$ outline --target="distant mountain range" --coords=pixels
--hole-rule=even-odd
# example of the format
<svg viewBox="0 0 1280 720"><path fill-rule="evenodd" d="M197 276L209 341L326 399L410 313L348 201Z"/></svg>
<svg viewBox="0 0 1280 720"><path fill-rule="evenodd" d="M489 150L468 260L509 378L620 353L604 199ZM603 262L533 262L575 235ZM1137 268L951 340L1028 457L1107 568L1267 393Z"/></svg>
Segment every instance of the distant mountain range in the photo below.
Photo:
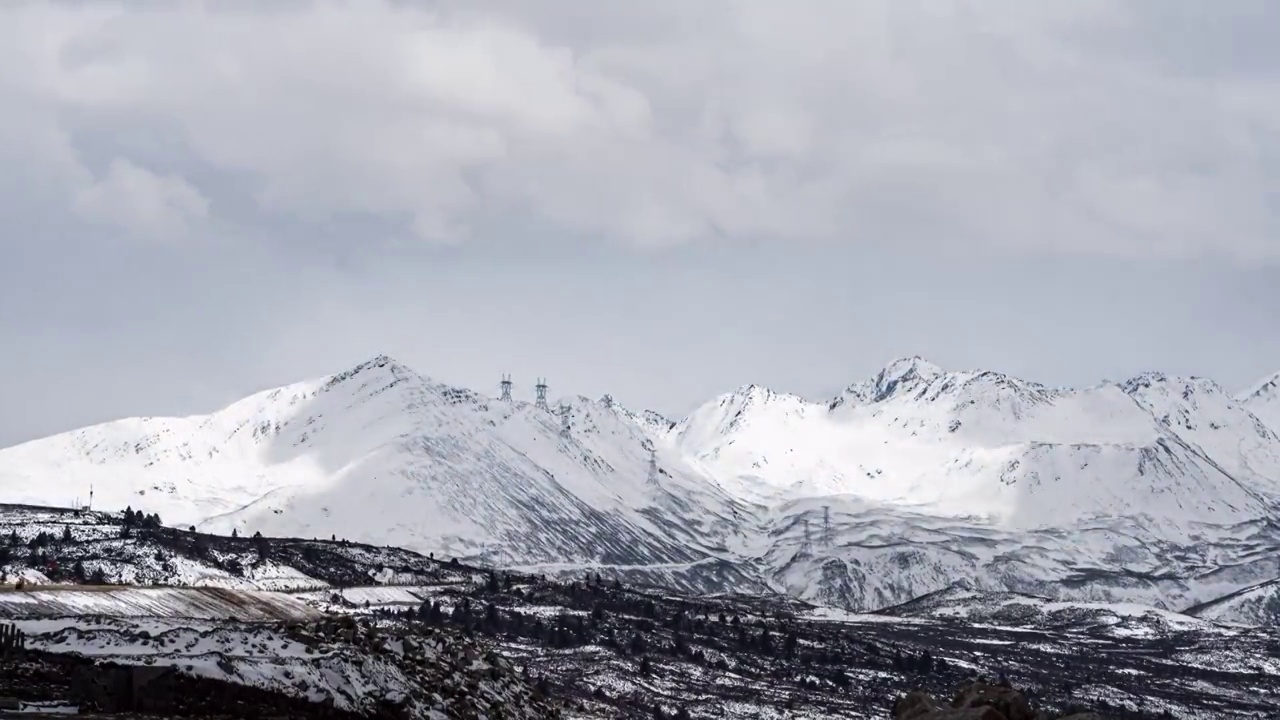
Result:
<svg viewBox="0 0 1280 720"><path fill-rule="evenodd" d="M206 416L120 420L0 450L0 501L66 506L93 493L95 508L158 512L166 524L281 536L342 537L554 574L591 568L603 574L695 591L779 589L816 602L856 609L883 607L947 587L960 578L976 587L1086 600L1132 600L1175 609L1210 603L1247 588L1254 608L1260 593L1274 593L1280 567L1280 374L1235 397L1210 380L1152 374L1082 389L1051 388L991 371L949 372L920 358L901 359L828 400L816 402L750 385L712 400L678 421L600 400L569 396L548 410L438 383L383 355L344 372L256 394Z"/></svg>

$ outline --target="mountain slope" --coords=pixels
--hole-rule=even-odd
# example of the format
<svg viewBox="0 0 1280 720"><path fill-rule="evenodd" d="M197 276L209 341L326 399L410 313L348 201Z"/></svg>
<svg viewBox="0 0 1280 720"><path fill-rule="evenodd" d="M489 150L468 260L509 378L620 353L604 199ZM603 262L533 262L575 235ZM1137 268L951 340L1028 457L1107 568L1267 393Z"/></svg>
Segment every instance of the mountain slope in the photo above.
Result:
<svg viewBox="0 0 1280 720"><path fill-rule="evenodd" d="M657 453L657 482L647 481L651 443L640 428L600 404L580 398L571 400L573 432L562 437L559 418L528 404L498 402L424 378L387 357L379 357L344 373L255 395L208 416L124 420L14 447L0 453L0 488L10 501L29 502L84 496L92 483L99 507L140 506L172 523L229 533L233 529L289 536L337 536L453 555L480 555L498 564L541 562L682 565L706 560L735 532L737 504L663 451Z"/></svg>

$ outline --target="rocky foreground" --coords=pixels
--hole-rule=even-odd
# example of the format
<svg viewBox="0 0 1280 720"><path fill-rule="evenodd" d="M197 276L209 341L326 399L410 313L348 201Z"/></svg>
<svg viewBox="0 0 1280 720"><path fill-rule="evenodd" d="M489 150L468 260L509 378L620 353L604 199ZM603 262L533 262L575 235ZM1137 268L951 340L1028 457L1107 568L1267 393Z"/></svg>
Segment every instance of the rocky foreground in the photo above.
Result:
<svg viewBox="0 0 1280 720"><path fill-rule="evenodd" d="M1007 681L990 682L986 678L964 684L949 702L940 701L927 692L920 690L913 691L896 700L892 712L892 720L1105 720L1107 716L1100 712L1076 708L1064 714L1052 714L1044 710L1034 709L1024 693L1016 689Z"/></svg>
<svg viewBox="0 0 1280 720"><path fill-rule="evenodd" d="M0 672L0 695L47 707L62 705L120 716L263 717L526 719L575 718L901 718L914 711L920 719L1039 720L1092 710L1107 718L1269 718L1280 699L1280 649L1255 633L1208 626L1172 627L1159 614L1116 615L1072 609L1067 628L1058 609L1038 613L1031 599L1019 600L1017 613L984 611L984 624L954 617L963 595L926 604L928 613L845 615L781 599L735 597L689 598L629 588L591 578L573 583L478 572L474 580L410 586L368 586L284 594L273 609L297 618L140 617L135 611L138 593L162 595L184 615L210 597L203 590L108 588L0 592L0 607L13 611L16 595L59 596L59 608L92 600L97 613L72 617L41 614L38 602L12 624L26 635L21 660L6 659ZM1006 686L974 683L981 676L1005 676L1021 689L1014 697ZM115 594L129 601L113 616L108 612ZM1012 615L1014 626L994 624Z"/></svg>
<svg viewBox="0 0 1280 720"><path fill-rule="evenodd" d="M0 570L12 580L0 593L0 617L27 635L21 654L0 656L0 697L44 713L71 708L117 717L540 718L887 718L904 692L918 690L940 699L929 703L916 693L915 713L1020 720L1013 706L955 706L956 688L973 686L980 676L1008 678L1040 717L1055 718L1086 709L1108 718L1273 718L1280 703L1280 640L1262 628L1226 625L1142 606L1061 602L1031 595L983 592L959 586L874 613L845 613L778 596L688 594L621 583L586 570L562 579L490 571L394 549L323 539L227 538L163 527L146 516L123 525L117 515L21 509L12 518Z"/></svg>

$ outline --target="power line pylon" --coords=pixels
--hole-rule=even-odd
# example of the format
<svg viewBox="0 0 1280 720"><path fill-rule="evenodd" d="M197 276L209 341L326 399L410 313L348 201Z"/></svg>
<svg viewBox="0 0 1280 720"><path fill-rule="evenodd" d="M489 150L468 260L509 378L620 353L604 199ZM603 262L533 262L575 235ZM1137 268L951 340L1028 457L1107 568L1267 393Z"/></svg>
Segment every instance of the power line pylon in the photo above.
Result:
<svg viewBox="0 0 1280 720"><path fill-rule="evenodd" d="M548 387L545 378L539 378L535 387L536 397L535 406L543 410L549 410L546 399Z"/></svg>

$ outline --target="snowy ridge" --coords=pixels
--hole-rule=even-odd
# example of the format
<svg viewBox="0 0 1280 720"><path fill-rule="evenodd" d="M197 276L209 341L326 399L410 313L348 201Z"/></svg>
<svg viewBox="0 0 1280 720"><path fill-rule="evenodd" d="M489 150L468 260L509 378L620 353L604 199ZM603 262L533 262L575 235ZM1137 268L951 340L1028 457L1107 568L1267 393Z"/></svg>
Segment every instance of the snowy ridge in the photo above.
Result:
<svg viewBox="0 0 1280 720"><path fill-rule="evenodd" d="M877 502L950 517L983 517L1012 528L1060 527L1094 517L1141 508L1152 524L1178 529L1197 523L1233 523L1259 517L1269 509L1257 486L1243 484L1157 419L1119 386L1106 385L1080 390L1055 390L995 373L946 373L918 359L895 362L868 382L854 385L830 403L822 404L752 386L705 404L676 426L669 437L674 446L700 462L725 487L766 486L789 498L851 495ZM1269 446L1248 447L1230 459L1231 467L1257 462L1260 478L1278 477Z"/></svg>
<svg viewBox="0 0 1280 720"><path fill-rule="evenodd" d="M261 532L277 536L326 537L334 533L368 542L484 559L499 564L530 562L694 563L707 558L733 532L736 501L684 466L680 458L658 448L658 482L646 480L652 442L642 428L598 402L571 397L573 434L562 437L559 418L526 403L504 403L432 381L382 355L342 374L254 395L206 417L129 419L22 445L0 452L0 487L9 501L66 505L93 485L99 507L143 506L171 523L222 532Z"/></svg>
<svg viewBox="0 0 1280 720"><path fill-rule="evenodd" d="M849 608L885 607L938 589L963 576L990 590L1014 590L1077 600L1131 600L1169 609L1187 607L1280 576L1280 531L1274 519L1280 498L1280 438L1258 415L1277 385L1265 382L1245 398L1233 398L1211 381L1149 373L1128 381L1077 389L1053 388L990 371L949 372L918 357L900 360L822 403L749 384L706 403L678 422L606 401L570 396L568 433L557 415L522 402L508 403L434 381L383 355L340 374L256 394L204 417L126 419L0 450L0 500L65 505L94 487L98 506L159 512L167 523L211 532L300 537L340 537L560 575L589 568L634 582L651 582L697 591L780 589L812 601Z"/></svg>

